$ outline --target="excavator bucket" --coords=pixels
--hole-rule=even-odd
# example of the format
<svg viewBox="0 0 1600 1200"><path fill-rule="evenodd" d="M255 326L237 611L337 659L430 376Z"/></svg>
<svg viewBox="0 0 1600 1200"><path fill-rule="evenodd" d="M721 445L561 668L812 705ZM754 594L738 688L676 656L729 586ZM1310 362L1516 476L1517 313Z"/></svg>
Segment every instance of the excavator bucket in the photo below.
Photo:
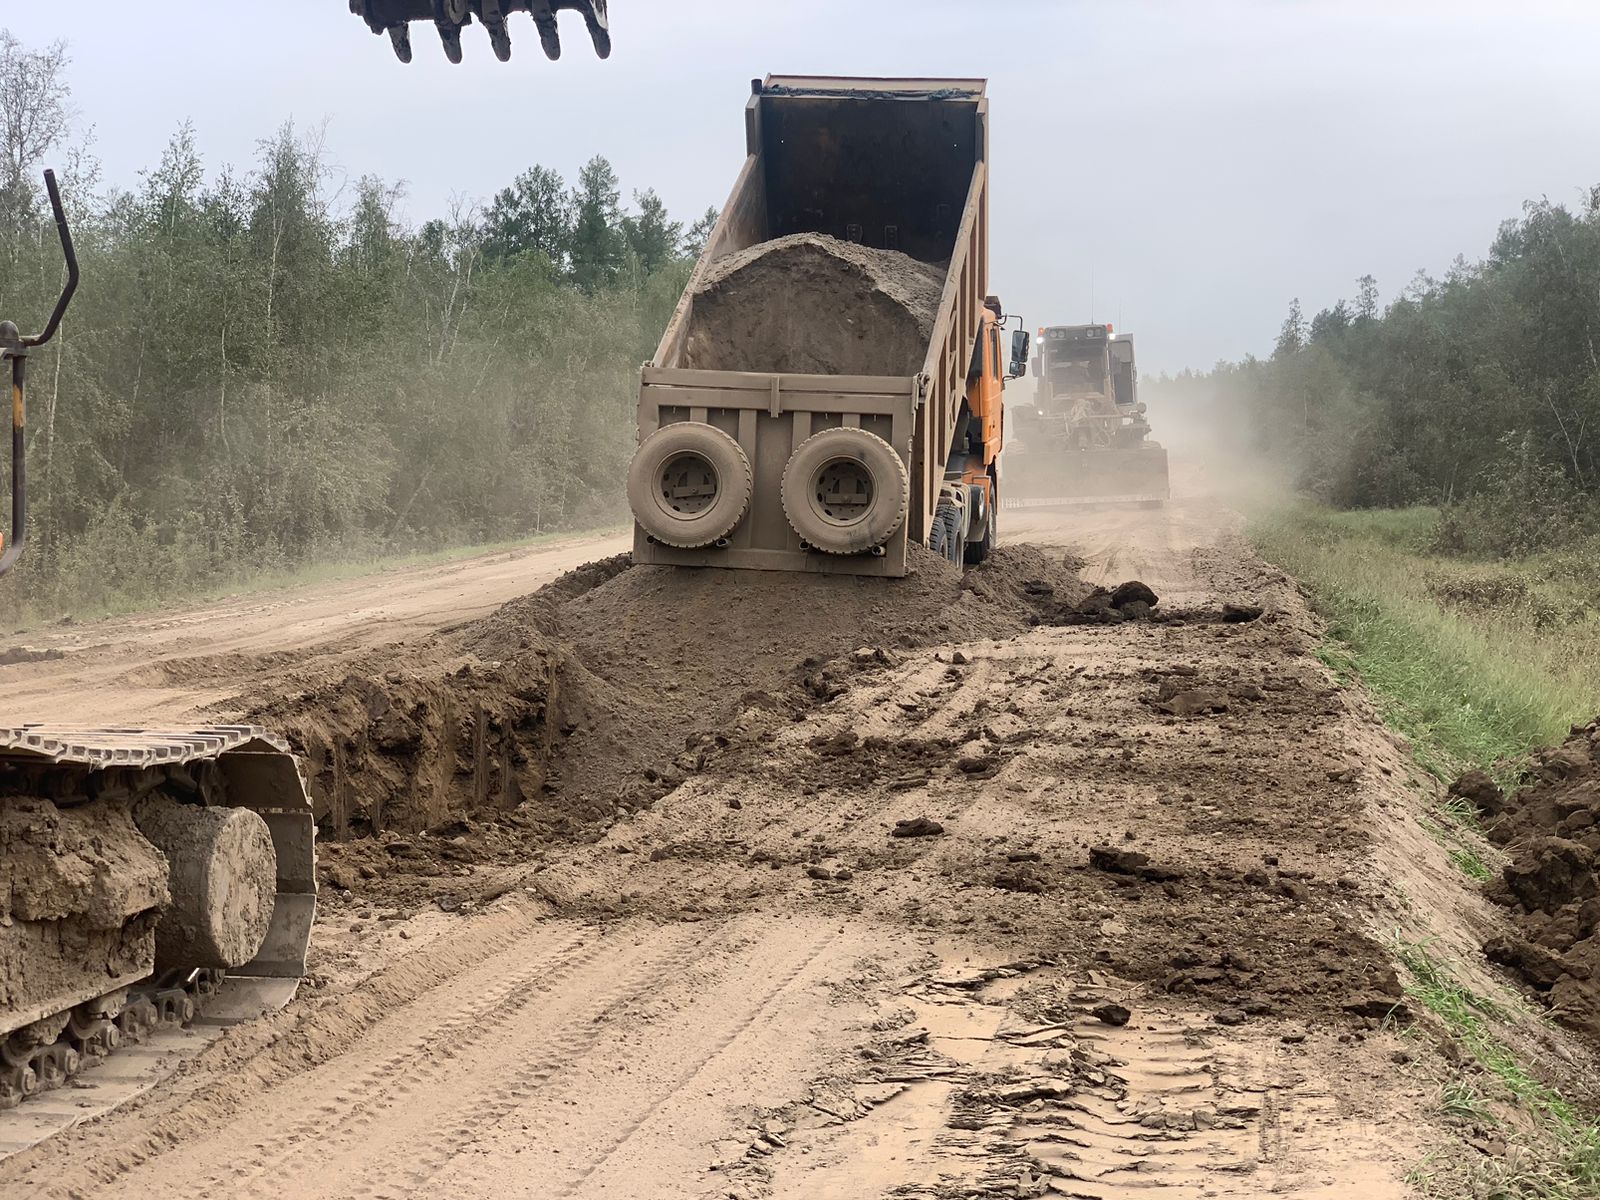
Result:
<svg viewBox="0 0 1600 1200"><path fill-rule="evenodd" d="M556 15L564 9L581 14L597 55L603 59L609 56L611 48L607 0L350 0L350 9L376 34L387 33L401 62L411 62L410 24L431 21L439 35L447 58L454 64L462 60L461 30L476 20L487 31L495 56L504 63L511 55L510 17L518 12L531 15L544 52L551 61L560 58L561 44Z"/></svg>

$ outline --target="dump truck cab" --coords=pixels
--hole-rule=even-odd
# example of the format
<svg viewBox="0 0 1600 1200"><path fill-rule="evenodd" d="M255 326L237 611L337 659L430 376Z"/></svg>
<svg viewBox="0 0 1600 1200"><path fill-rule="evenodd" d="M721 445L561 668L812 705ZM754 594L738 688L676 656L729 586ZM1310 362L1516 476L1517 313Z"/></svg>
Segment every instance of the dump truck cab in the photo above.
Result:
<svg viewBox="0 0 1600 1200"><path fill-rule="evenodd" d="M1000 454L1004 437L1004 384L1025 372L1027 335L1012 340L1009 349L1005 335L1006 318L998 296L985 297L966 385L965 400L947 462L945 493L941 506L946 528L936 528L928 544L937 552L956 559L956 539L965 545L959 557L968 564L983 562L995 545L1000 486Z"/></svg>

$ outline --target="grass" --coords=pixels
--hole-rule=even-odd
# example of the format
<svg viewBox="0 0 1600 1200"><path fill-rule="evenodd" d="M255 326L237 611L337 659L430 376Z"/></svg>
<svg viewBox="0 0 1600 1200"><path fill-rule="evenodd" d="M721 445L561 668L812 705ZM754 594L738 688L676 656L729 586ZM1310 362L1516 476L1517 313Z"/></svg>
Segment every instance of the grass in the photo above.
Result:
<svg viewBox="0 0 1600 1200"><path fill-rule="evenodd" d="M535 548L559 541L620 533L625 527L620 525L537 535L523 539L463 545L425 552L359 555L315 561L284 569L247 571L231 579L187 592L178 603L185 607L202 605L238 595L279 591L367 577L394 570L447 563L488 554ZM131 614L174 606L173 597L138 593L113 595L74 605L67 612L26 605L7 622L6 632L22 633L70 615L75 622Z"/></svg>
<svg viewBox="0 0 1600 1200"><path fill-rule="evenodd" d="M1472 766L1514 783L1516 760L1537 746L1559 742L1573 725L1600 713L1600 622L1592 608L1592 583L1600 558L1579 547L1558 556L1512 562L1463 561L1429 550L1438 514L1429 508L1340 514L1307 504L1276 509L1251 523L1258 549L1306 586L1330 633L1317 655L1342 683L1363 682L1389 723L1409 737L1418 762L1443 781ZM1517 1049L1533 1013L1470 990L1429 943L1397 939L1393 950L1409 976L1407 992L1414 1008L1431 1013L1460 1049L1463 1058L1440 1089L1439 1105L1448 1120L1475 1132L1454 1149L1440 1150L1412 1172L1410 1181L1428 1196L1482 1200L1593 1200L1600 1195L1600 1124L1529 1067ZM1446 797L1418 820L1467 879L1482 882L1493 875L1492 855L1470 802Z"/></svg>
<svg viewBox="0 0 1600 1200"><path fill-rule="evenodd" d="M1320 658L1344 681L1359 677L1373 693L1387 721L1412 739L1420 764L1440 778L1450 780L1469 766L1504 774L1504 764L1536 746L1561 741L1572 724L1589 720L1600 710L1600 620L1588 606L1592 589L1566 561L1466 562L1430 553L1426 547L1437 513L1429 509L1338 513L1308 504L1281 508L1252 522L1251 534L1263 554L1302 582L1329 625L1331 642L1320 650Z"/></svg>
<svg viewBox="0 0 1600 1200"><path fill-rule="evenodd" d="M1501 1031L1517 1018L1507 1007L1464 986L1429 943L1396 939L1393 950L1409 974L1408 997L1435 1016L1471 1061L1445 1081L1438 1100L1448 1118L1482 1128L1495 1128L1506 1142L1505 1154L1480 1156L1467 1164L1465 1181L1458 1171L1435 1172L1431 1161L1413 1173L1412 1180L1428 1194L1443 1197L1480 1196L1490 1200L1582 1200L1600 1196L1600 1124L1527 1069Z"/></svg>

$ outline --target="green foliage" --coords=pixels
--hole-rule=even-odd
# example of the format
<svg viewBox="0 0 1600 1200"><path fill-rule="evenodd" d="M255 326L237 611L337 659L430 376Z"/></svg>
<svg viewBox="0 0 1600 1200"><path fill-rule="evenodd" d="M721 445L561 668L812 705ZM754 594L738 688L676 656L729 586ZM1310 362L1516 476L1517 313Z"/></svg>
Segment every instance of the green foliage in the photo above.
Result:
<svg viewBox="0 0 1600 1200"><path fill-rule="evenodd" d="M252 170L207 170L191 126L183 125L134 191L71 195L84 282L61 334L29 364L30 549L17 570L0 583L0 613L18 620L185 596L244 577L334 558L417 552L460 543L497 542L622 518L622 480L633 443L638 364L650 357L688 275L681 227L648 189L625 212L615 171L596 155L572 190L547 167L524 170L480 213L462 208L409 228L395 218L400 189L368 177L336 196L316 137L287 124L261 143ZM0 313L26 327L41 324L61 284L60 249L32 192L22 220L0 234ZM25 52L0 37L0 105L16 93L57 126L46 150L58 156L69 142L64 94L53 99L30 58L27 90L14 80Z"/></svg>
<svg viewBox="0 0 1600 1200"><path fill-rule="evenodd" d="M571 239L572 278L580 288L591 293L613 285L619 275L627 243L620 210L620 184L612 167L603 157L595 156L582 168L574 198L575 215Z"/></svg>
<svg viewBox="0 0 1600 1200"><path fill-rule="evenodd" d="M488 262L501 265L522 255L538 255L550 270L561 271L567 268L573 235L574 202L558 172L541 166L535 166L516 177L512 184L498 193L487 211L483 224L483 253Z"/></svg>
<svg viewBox="0 0 1600 1200"><path fill-rule="evenodd" d="M1557 578L1541 561L1463 565L1429 550L1435 510L1337 512L1301 503L1257 518L1249 531L1263 554L1306 585L1334 640L1319 655L1342 678L1360 677L1370 688L1388 721L1412 739L1419 762L1446 781L1470 765L1493 771L1536 746L1559 741L1573 722L1589 720L1600 705L1600 622L1583 601L1591 584Z"/></svg>
<svg viewBox="0 0 1600 1200"><path fill-rule="evenodd" d="M1383 309L1374 277L1361 275L1354 303L1339 300L1306 319L1298 299L1292 301L1270 358L1218 364L1212 371L1146 381L1151 404L1217 430L1226 451L1247 452L1284 469L1296 489L1335 508L1394 507L1423 503L1446 508L1442 547L1463 553L1516 556L1559 545L1600 527L1596 495L1600 482L1600 372L1600 192L1597 187L1576 212L1541 199L1502 225L1485 260L1472 265L1459 258L1443 279L1420 275Z"/></svg>
<svg viewBox="0 0 1600 1200"><path fill-rule="evenodd" d="M1519 558L1570 544L1597 528L1600 515L1592 499L1561 466L1539 456L1527 434L1504 439L1501 467L1484 478L1478 490L1443 511L1433 544L1442 552L1476 557Z"/></svg>
<svg viewBox="0 0 1600 1200"><path fill-rule="evenodd" d="M702 252L714 229L719 216L718 209L708 208L702 216L689 228L684 238L684 252L690 259L698 258Z"/></svg>

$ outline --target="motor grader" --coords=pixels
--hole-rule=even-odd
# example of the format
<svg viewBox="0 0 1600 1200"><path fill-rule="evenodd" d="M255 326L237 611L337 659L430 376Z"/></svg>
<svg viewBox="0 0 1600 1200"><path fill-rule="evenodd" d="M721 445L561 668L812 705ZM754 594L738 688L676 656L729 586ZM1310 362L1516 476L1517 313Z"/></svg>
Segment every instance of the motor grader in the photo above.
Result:
<svg viewBox="0 0 1600 1200"><path fill-rule="evenodd" d="M194 1019L202 1006L208 1027L244 1020L289 1002L303 974L316 904L313 811L299 767L285 742L259 727L214 724L184 729L86 728L16 723L17 714L0 714L0 1110L19 1109L0 1118L0 1157L24 1149L58 1129L128 1099L155 1080L153 1058L170 1065L172 1050L129 1055L122 1071L79 1074L120 1048ZM579 12L602 59L611 50L606 0L350 0L350 8L376 32L388 34L401 61L410 61L409 24L431 20L451 61L461 61L461 29L477 21L502 62L510 56L509 14L531 14L547 56L559 57L558 12ZM80 281L78 262L56 178L46 171L45 187L68 272L59 300L38 333L25 335L12 321L0 321L0 379L9 376L11 402L10 537L0 533L0 576L17 565L27 542L26 388L29 358L57 334ZM71 1104L43 1095L73 1080Z"/></svg>
<svg viewBox="0 0 1600 1200"><path fill-rule="evenodd" d="M1163 504L1170 496L1166 450L1150 439L1151 428L1143 402L1139 401L1133 340L1106 323L1040 328L1034 363L1034 395L1011 406L1007 508L1052 507L1084 503Z"/></svg>

